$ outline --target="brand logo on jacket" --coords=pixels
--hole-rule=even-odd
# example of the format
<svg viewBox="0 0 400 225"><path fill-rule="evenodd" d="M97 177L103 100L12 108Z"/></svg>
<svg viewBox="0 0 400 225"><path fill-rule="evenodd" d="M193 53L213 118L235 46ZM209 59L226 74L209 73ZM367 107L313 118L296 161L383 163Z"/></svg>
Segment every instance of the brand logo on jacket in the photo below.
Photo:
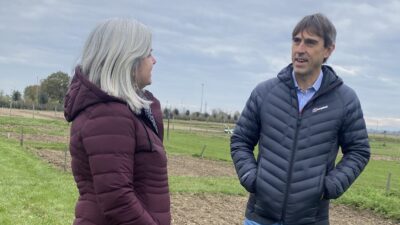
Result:
<svg viewBox="0 0 400 225"><path fill-rule="evenodd" d="M328 105L325 105L325 106L314 108L312 111L312 113L315 113L319 111L324 110L328 108Z"/></svg>

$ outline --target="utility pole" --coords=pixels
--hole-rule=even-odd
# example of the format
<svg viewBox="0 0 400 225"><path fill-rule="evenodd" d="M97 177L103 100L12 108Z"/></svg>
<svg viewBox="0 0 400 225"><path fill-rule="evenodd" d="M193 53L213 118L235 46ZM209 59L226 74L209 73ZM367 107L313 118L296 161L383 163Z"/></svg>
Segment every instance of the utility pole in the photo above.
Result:
<svg viewBox="0 0 400 225"><path fill-rule="evenodd" d="M39 78L37 75L37 80L36 95L36 107L38 111L39 108L39 90L40 86L39 82Z"/></svg>
<svg viewBox="0 0 400 225"><path fill-rule="evenodd" d="M36 97L37 98L33 99L32 107L33 111L32 115L34 120L35 117L35 103L37 107L38 106L39 92L39 87L38 82L39 84L39 79L37 75L37 80L36 93Z"/></svg>
<svg viewBox="0 0 400 225"><path fill-rule="evenodd" d="M200 109L200 113L202 113L203 100L204 88L204 83L200 84L202 85L201 96L201 102Z"/></svg>

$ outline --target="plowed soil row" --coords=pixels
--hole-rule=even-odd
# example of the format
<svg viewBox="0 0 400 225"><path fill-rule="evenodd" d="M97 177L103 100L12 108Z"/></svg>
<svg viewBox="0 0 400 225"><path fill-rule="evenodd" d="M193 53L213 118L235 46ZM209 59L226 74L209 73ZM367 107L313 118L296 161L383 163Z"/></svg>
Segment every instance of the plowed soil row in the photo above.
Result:
<svg viewBox="0 0 400 225"><path fill-rule="evenodd" d="M233 196L218 194L171 194L172 224L177 225L239 225L243 222L247 198L242 196ZM235 177L236 175L233 167L231 163L177 155L169 155L169 175L176 176L192 176L196 177L207 176L230 176ZM359 210L348 206L331 204L330 217L331 225L398 225L400 224L383 218L367 210ZM66 161L66 170L70 171L70 155L60 151L45 150L43 149L34 151L39 157L60 169L64 169L64 161Z"/></svg>

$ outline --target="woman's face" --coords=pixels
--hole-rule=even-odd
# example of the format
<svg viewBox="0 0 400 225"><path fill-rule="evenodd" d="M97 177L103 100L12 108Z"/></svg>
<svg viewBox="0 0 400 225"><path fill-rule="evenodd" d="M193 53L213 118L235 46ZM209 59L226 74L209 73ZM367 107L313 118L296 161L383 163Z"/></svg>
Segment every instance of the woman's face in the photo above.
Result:
<svg viewBox="0 0 400 225"><path fill-rule="evenodd" d="M137 84L140 89L142 89L146 86L151 84L152 80L151 79L151 74L153 66L156 62L156 60L151 53L149 55L141 60L138 67L136 71L136 78Z"/></svg>

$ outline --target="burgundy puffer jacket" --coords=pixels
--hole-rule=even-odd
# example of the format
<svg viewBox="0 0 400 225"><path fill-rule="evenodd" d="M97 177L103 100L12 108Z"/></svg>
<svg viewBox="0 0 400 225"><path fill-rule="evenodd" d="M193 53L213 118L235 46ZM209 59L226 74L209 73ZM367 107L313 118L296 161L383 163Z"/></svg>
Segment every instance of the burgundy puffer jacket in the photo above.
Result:
<svg viewBox="0 0 400 225"><path fill-rule="evenodd" d="M149 91L144 94L152 101L151 108L157 125L158 135L150 122L144 115L135 115L129 108L126 102L118 98L110 96L85 78L78 67L65 99L65 117L68 121L72 121L70 147L72 171L79 190L79 198L76 205L74 225L169 225L171 220L170 209L170 201L167 172L167 160L162 141L163 137L163 131L162 116L159 102Z"/></svg>

